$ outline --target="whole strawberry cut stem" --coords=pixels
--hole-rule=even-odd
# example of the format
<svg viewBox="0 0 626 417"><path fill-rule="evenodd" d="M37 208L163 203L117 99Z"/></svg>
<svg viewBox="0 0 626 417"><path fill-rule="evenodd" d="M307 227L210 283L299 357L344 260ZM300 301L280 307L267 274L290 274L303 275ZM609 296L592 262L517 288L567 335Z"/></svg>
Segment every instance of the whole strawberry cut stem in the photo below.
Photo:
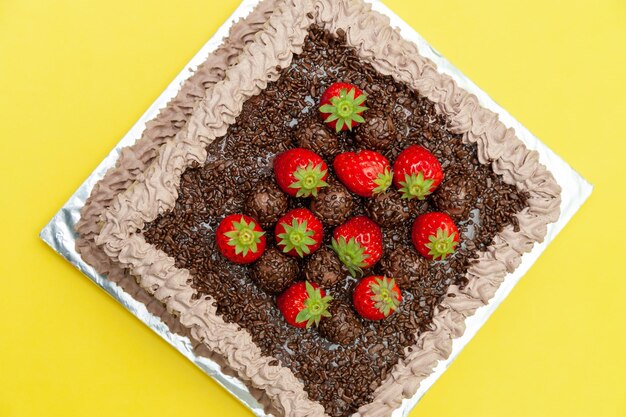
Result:
<svg viewBox="0 0 626 417"><path fill-rule="evenodd" d="M435 236L430 236L429 239L430 242L425 245L429 250L429 253L434 259L441 258L441 260L445 260L448 255L453 254L458 243L454 240L456 233L454 232L450 233L446 230L439 228Z"/></svg>
<svg viewBox="0 0 626 417"><path fill-rule="evenodd" d="M372 299L375 303L375 307L382 313L387 316L398 308L400 301L398 294L394 289L395 283L394 279L385 278L381 279L376 279L375 283L370 284L370 288L373 294Z"/></svg>
<svg viewBox="0 0 626 417"><path fill-rule="evenodd" d="M331 315L328 311L329 303L334 299L330 296L326 296L322 297L320 288L315 288L306 280L306 286L307 298L304 302L304 307L296 317L296 322L301 323L306 321L306 328L308 328L314 324L317 326L323 317L330 317Z"/></svg>
<svg viewBox="0 0 626 417"><path fill-rule="evenodd" d="M240 221L232 223L235 230L225 233L225 237L229 238L228 243L229 246L235 246L235 254L240 254L247 255L249 251L256 252L258 248L257 247L260 241L261 236L263 236L264 232L254 230L255 226L256 226L254 222L246 222L243 216Z"/></svg>
<svg viewBox="0 0 626 417"><path fill-rule="evenodd" d="M409 199L416 198L423 201L427 195L431 194L431 189L434 182L432 179L425 179L422 172L418 172L417 174L405 174L405 180L399 183L401 186L400 191L402 194L402 198Z"/></svg>
<svg viewBox="0 0 626 417"><path fill-rule="evenodd" d="M286 232L278 234L279 241L279 245L284 246L283 252L287 253L295 249L297 253L300 257L310 253L309 245L313 245L317 242L312 237L315 232L307 228L307 221L305 220L300 223L297 219L293 219L291 225L284 223L281 224Z"/></svg>
<svg viewBox="0 0 626 417"><path fill-rule="evenodd" d="M305 168L298 168L294 174L294 177L297 181L288 186L291 188L298 189L296 197L300 197L317 196L318 189L328 186L327 182L323 179L328 170L322 169L322 163L315 166L310 162Z"/></svg>
<svg viewBox="0 0 626 417"><path fill-rule="evenodd" d="M368 264L364 261L370 256L365 253L365 249L352 237L348 242L344 237L340 237L339 240L333 239L332 242L332 248L337 254L340 260L346 267L352 276L358 275L362 274L362 268Z"/></svg>
<svg viewBox="0 0 626 417"><path fill-rule="evenodd" d="M363 123L365 119L359 114L368 109L363 104L368 96L364 93L355 98L355 88L349 90L345 89L341 90L338 97L331 97L330 104L326 104L320 107L320 111L325 114L330 114L324 121L328 123L336 121L336 131L340 132L345 124L351 131L353 121L359 123Z"/></svg>

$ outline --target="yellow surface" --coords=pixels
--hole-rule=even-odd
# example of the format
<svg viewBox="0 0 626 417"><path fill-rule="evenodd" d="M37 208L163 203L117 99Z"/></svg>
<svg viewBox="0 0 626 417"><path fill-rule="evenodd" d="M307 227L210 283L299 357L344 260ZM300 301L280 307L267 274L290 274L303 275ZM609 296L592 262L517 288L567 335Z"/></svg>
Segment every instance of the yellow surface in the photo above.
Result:
<svg viewBox="0 0 626 417"><path fill-rule="evenodd" d="M237 0L187 0L146 2L137 0L82 1L78 0L0 0L0 173L1 189L0 239L0 416L248 416L246 409L38 239L37 233L199 48L237 6ZM509 298L413 412L412 416L524 416L626 417L626 327L626 273L624 269L625 147L626 3L622 1L572 1L520 0L432 1L388 0L387 5L412 25L440 51L597 187L592 197L530 271Z"/></svg>

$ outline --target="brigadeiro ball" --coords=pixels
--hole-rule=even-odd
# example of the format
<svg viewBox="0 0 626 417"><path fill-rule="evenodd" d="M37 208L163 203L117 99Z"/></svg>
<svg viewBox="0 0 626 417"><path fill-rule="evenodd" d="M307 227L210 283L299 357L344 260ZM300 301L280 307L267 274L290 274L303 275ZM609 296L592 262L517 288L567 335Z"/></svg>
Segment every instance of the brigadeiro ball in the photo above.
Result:
<svg viewBox="0 0 626 417"><path fill-rule="evenodd" d="M318 327L319 333L325 338L331 342L344 346L351 344L363 333L363 327L356 315L350 306L343 302L337 301L333 301L330 305L329 310L331 317L324 318L320 323Z"/></svg>
<svg viewBox="0 0 626 417"><path fill-rule="evenodd" d="M455 220L459 221L467 219L477 200L478 196L478 187L476 181L471 175L463 174L457 174L446 179L438 188L433 195L432 199L437 208L451 216Z"/></svg>
<svg viewBox="0 0 626 417"><path fill-rule="evenodd" d="M295 129L294 134L298 146L312 151L330 159L340 152L340 146L338 137L327 129L317 118L310 118L298 123Z"/></svg>
<svg viewBox="0 0 626 417"><path fill-rule="evenodd" d="M307 259L303 269L306 280L316 284L323 288L330 288L340 281L347 277L348 273L334 251L327 248L321 248Z"/></svg>
<svg viewBox="0 0 626 417"><path fill-rule="evenodd" d="M355 136L355 142L360 146L366 149L379 150L386 150L391 146L396 138L396 131L391 117L381 114L373 115L369 115L365 119L365 123L358 125Z"/></svg>
<svg viewBox="0 0 626 417"><path fill-rule="evenodd" d="M312 200L310 207L311 211L327 226L336 226L345 222L350 216L355 206L354 198L346 188L342 184L337 181L332 181L329 186L321 189L316 197Z"/></svg>
<svg viewBox="0 0 626 417"><path fill-rule="evenodd" d="M373 196L365 201L365 210L370 218L383 227L390 227L408 220L410 215L410 205L412 202L406 199L402 199L400 193L394 190L389 190L387 192Z"/></svg>
<svg viewBox="0 0 626 417"><path fill-rule="evenodd" d="M251 191L245 202L245 212L249 215L257 219L263 228L271 228L274 224L288 209L288 196L280 190L277 184L274 181L268 180L258 184L256 188Z"/></svg>
<svg viewBox="0 0 626 417"><path fill-rule="evenodd" d="M286 256L273 247L268 249L258 261L252 265L251 272L252 277L262 290L274 294L280 293L287 289L297 279L299 272L298 262L294 258Z"/></svg>
<svg viewBox="0 0 626 417"><path fill-rule="evenodd" d="M382 271L386 277L394 278L396 282L401 288L414 289L418 288L428 272L428 261L417 253L414 249L408 246L400 246L385 255L381 261L380 266Z"/></svg>

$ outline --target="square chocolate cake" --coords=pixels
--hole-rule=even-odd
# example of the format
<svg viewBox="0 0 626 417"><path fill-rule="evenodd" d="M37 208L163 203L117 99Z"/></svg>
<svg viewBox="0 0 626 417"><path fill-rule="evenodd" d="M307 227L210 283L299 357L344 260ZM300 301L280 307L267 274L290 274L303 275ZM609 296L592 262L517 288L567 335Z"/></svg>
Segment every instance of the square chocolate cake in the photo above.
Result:
<svg viewBox="0 0 626 417"><path fill-rule="evenodd" d="M453 339L464 334L466 318L490 301L507 274L517 268L523 255L545 236L547 225L559 218L560 190L552 175L497 116L442 73L380 15L360 0L263 1L248 18L237 23L225 43L184 83L179 94L148 127L136 145L123 151L116 167L97 185L82 213L77 244L82 256L162 316L172 329L193 339L199 353L213 358L248 385L255 396L276 416L387 416L414 393L440 360L449 357Z"/></svg>

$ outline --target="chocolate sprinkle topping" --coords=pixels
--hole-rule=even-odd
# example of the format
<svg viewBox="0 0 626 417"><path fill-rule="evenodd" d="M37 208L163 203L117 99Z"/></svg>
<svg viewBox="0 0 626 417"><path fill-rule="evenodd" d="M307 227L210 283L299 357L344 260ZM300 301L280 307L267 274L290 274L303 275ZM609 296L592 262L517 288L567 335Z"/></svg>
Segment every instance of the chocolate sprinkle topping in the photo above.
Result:
<svg viewBox="0 0 626 417"><path fill-rule="evenodd" d="M285 255L276 248L272 247L267 249L260 259L252 265L251 276L260 288L269 293L277 294L282 292L295 282L298 276L299 272L298 262L292 257Z"/></svg>
<svg viewBox="0 0 626 417"><path fill-rule="evenodd" d="M454 220L459 221L466 220L478 199L478 187L475 180L469 175L457 174L452 176L448 176L437 189L432 197L434 205L441 211L445 212L451 216Z"/></svg>
<svg viewBox="0 0 626 417"><path fill-rule="evenodd" d="M362 149L368 149L380 151L387 149L392 145L395 140L402 140L400 133L396 132L392 117L383 113L376 114L374 113L368 113L365 122L356 128L355 141L357 145Z"/></svg>
<svg viewBox="0 0 626 417"><path fill-rule="evenodd" d="M264 229L270 229L288 209L288 197L278 186L273 180L268 180L259 184L252 191L245 202L244 211L250 216L257 220Z"/></svg>
<svg viewBox="0 0 626 417"><path fill-rule="evenodd" d="M386 277L394 278L401 289L414 289L428 291L425 278L428 274L429 262L419 254L412 247L399 245L392 251L386 253L381 261L380 268L383 273Z"/></svg>
<svg viewBox="0 0 626 417"><path fill-rule="evenodd" d="M206 293L215 300L217 312L225 321L235 323L247 330L264 354L274 358L287 367L302 381L310 398L321 403L330 416L348 416L373 399L373 391L386 379L393 367L404 355L405 348L413 345L421 332L429 329L435 307L439 304L450 285L466 285L466 269L479 252L486 249L497 232L507 225L517 226L516 213L526 206L527 195L508 185L487 165L479 164L475 145L462 143L462 136L448 132L445 118L436 114L433 103L412 91L406 86L376 72L370 65L360 61L354 49L345 45L343 34L336 37L313 26L301 52L276 81L269 83L265 90L245 103L241 114L225 135L208 146L208 159L204 165L190 167L182 176L177 203L174 209L146 225L144 235L147 240L174 258L176 266L190 270L199 297ZM363 327L362 335L352 344L335 347L315 329L303 330L288 326L275 306L275 298L263 290L252 277L252 266L233 265L221 257L215 247L214 230L225 215L244 211L246 197L260 182L272 179L272 160L276 154L298 145L294 139L294 131L318 118L318 96L335 81L352 82L368 94L366 120L369 114L390 117L397 135L391 145L381 152L391 161L409 144L421 144L441 161L445 174L449 175L460 167L476 181L478 197L468 220L460 223L461 243L455 253L444 262L431 262L417 289L404 288L402 306L390 317L377 323L357 319ZM410 247L410 230L413 219L421 212L437 210L430 198L411 209L407 220L383 229L385 254L391 254L397 246ZM345 277L327 290L336 302L350 304L354 279ZM359 150L353 131L337 134L341 150ZM364 213L363 199L354 196L353 214ZM289 198L289 207L306 206L307 200ZM330 244L332 228L326 225L324 245ZM381 263L370 273L382 274ZM268 233L268 248L273 245L272 233Z"/></svg>
<svg viewBox="0 0 626 417"><path fill-rule="evenodd" d="M348 271L343 265L333 250L326 248L322 248L306 259L303 270L305 279L318 285L323 288L330 288L338 283L349 275Z"/></svg>
<svg viewBox="0 0 626 417"><path fill-rule="evenodd" d="M330 183L328 187L323 188L318 192L318 196L312 199L310 206L311 211L327 226L337 226L345 222L353 213L355 206L355 199L349 191L338 181L336 180Z"/></svg>
<svg viewBox="0 0 626 417"><path fill-rule="evenodd" d="M335 302L330 305L329 311L332 317L325 318L320 322L319 331L321 335L331 342L344 346L350 345L362 334L363 328L356 314L350 306L344 302Z"/></svg>
<svg viewBox="0 0 626 417"><path fill-rule="evenodd" d="M365 199L365 210L368 216L382 227L391 227L400 223L408 221L411 214L411 207L419 203L401 198L401 194L393 188L384 193L376 195L369 199Z"/></svg>
<svg viewBox="0 0 626 417"><path fill-rule="evenodd" d="M331 162L334 157L341 151L341 146L338 137L327 128L320 119L316 117L312 117L304 120L294 127L294 135L296 139L296 144L300 147L308 149L326 158ZM312 109L312 111L317 111L317 109Z"/></svg>

